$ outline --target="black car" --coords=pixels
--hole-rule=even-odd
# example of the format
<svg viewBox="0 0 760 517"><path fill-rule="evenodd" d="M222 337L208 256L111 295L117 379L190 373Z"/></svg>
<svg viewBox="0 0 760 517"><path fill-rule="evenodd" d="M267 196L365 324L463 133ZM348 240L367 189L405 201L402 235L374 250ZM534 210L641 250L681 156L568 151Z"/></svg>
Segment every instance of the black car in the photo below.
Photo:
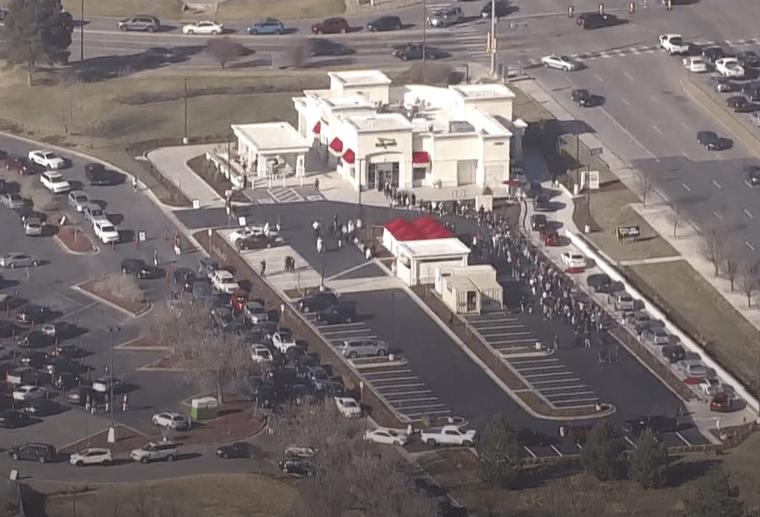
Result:
<svg viewBox="0 0 760 517"><path fill-rule="evenodd" d="M699 131L697 134L697 142L708 150L721 150L725 148L723 141L715 132L711 131Z"/></svg>
<svg viewBox="0 0 760 517"><path fill-rule="evenodd" d="M551 210L551 202L548 196L544 194L538 194L534 199L534 210L538 212L545 212Z"/></svg>
<svg viewBox="0 0 760 517"><path fill-rule="evenodd" d="M751 96L757 92L760 88L760 81L751 81L744 83L741 87L741 93L746 95Z"/></svg>
<svg viewBox="0 0 760 517"><path fill-rule="evenodd" d="M217 260L211 257L203 257L199 260L198 273L199 278L209 277L212 273L220 268L219 264Z"/></svg>
<svg viewBox="0 0 760 517"><path fill-rule="evenodd" d="M17 343L19 347L30 349L38 349L48 347L54 343L54 337L45 334L38 330L34 330L17 338Z"/></svg>
<svg viewBox="0 0 760 517"><path fill-rule="evenodd" d="M539 181L530 181L524 184L523 190L524 196L529 199L535 198L538 195L543 191L543 187Z"/></svg>
<svg viewBox="0 0 760 517"><path fill-rule="evenodd" d="M624 423L622 428L624 433L633 436L639 436L647 430L651 430L654 434L658 434L676 431L678 427L676 419L659 415L657 416L644 416L634 419L629 420Z"/></svg>
<svg viewBox="0 0 760 517"><path fill-rule="evenodd" d="M530 225L532 230L537 231L541 231L547 227L547 219L545 215L541 214L533 214L530 218Z"/></svg>
<svg viewBox="0 0 760 517"><path fill-rule="evenodd" d="M624 287L622 283L614 281L606 274L600 273L587 276L587 285L593 289L597 293L613 293L619 291Z"/></svg>
<svg viewBox="0 0 760 517"><path fill-rule="evenodd" d="M0 428L11 429L20 427L30 423L30 418L27 414L13 410L4 410L0 412Z"/></svg>
<svg viewBox="0 0 760 517"><path fill-rule="evenodd" d="M207 278L198 278L194 283L192 287L192 295L193 299L197 301L204 300L211 296L213 291L213 287L211 281Z"/></svg>
<svg viewBox="0 0 760 517"><path fill-rule="evenodd" d="M368 31L379 31L400 30L403 28L403 24L401 20L398 16L383 16L368 23L366 27Z"/></svg>
<svg viewBox="0 0 760 517"><path fill-rule="evenodd" d="M338 297L335 293L327 291L329 292L321 292L313 294L298 301L297 305L299 310L305 313L322 311L339 303Z"/></svg>
<svg viewBox="0 0 760 517"><path fill-rule="evenodd" d="M138 15L119 21L117 24L117 28L122 31L141 31L154 32L160 28L160 23L159 19L153 16L145 15Z"/></svg>
<svg viewBox="0 0 760 517"><path fill-rule="evenodd" d="M30 352L22 355L19 359L19 363L24 366L30 367L35 369L39 369L43 367L48 358L48 354L44 352L36 351L38 352Z"/></svg>
<svg viewBox="0 0 760 517"><path fill-rule="evenodd" d="M440 51L435 48L417 43L411 43L397 48L392 53L393 57L399 58L403 61L416 60L423 59L423 54L425 59L430 60L434 60L440 58Z"/></svg>
<svg viewBox="0 0 760 517"><path fill-rule="evenodd" d="M741 66L745 68L750 67L754 67L760 64L760 56L756 52L751 50L750 50L740 52L736 55L736 59Z"/></svg>
<svg viewBox="0 0 760 517"><path fill-rule="evenodd" d="M726 93L739 91L742 88L739 84L733 81L728 78L720 76L715 76L710 78L710 82L712 86L716 92L724 92Z"/></svg>
<svg viewBox="0 0 760 517"><path fill-rule="evenodd" d="M122 274L135 276L139 279L154 279L163 277L163 271L156 267L148 265L146 262L140 259L124 259L121 264Z"/></svg>
<svg viewBox="0 0 760 517"><path fill-rule="evenodd" d="M307 55L311 57L326 56L341 56L350 54L354 52L344 45L340 43L327 39L321 38L316 38L308 40Z"/></svg>
<svg viewBox="0 0 760 517"><path fill-rule="evenodd" d="M355 305L347 303L340 303L322 311L318 312L316 318L318 322L329 324L334 324L351 323L356 320L357 315Z"/></svg>
<svg viewBox="0 0 760 517"><path fill-rule="evenodd" d="M181 286L182 290L188 292L192 292L193 286L197 279L195 272L188 268L184 267L175 268L173 277L175 283Z"/></svg>
<svg viewBox="0 0 760 517"><path fill-rule="evenodd" d="M760 166L750 165L744 168L743 173L745 183L750 187L754 187L760 185Z"/></svg>
<svg viewBox="0 0 760 517"><path fill-rule="evenodd" d="M726 106L731 109L735 112L747 112L754 111L754 105L744 96L731 96L726 101Z"/></svg>
<svg viewBox="0 0 760 517"><path fill-rule="evenodd" d="M711 46L703 49L702 54L709 62L713 64L719 59L726 57L726 54L721 47L715 46Z"/></svg>
<svg viewBox="0 0 760 517"><path fill-rule="evenodd" d="M311 477L313 470L311 465L308 461L301 459L287 459L279 462L279 468L285 473L303 477Z"/></svg>
<svg viewBox="0 0 760 517"><path fill-rule="evenodd" d="M55 401L44 399L34 399L25 402L24 406L21 409L23 412L33 416L41 417L55 415L62 411L62 407Z"/></svg>
<svg viewBox="0 0 760 517"><path fill-rule="evenodd" d="M51 351L51 355L56 356L69 358L74 359L79 359L87 355L87 351L83 348L77 345L71 344L57 344Z"/></svg>
<svg viewBox="0 0 760 517"><path fill-rule="evenodd" d="M270 385L264 385L259 389L254 397L254 400L257 406L263 409L273 409L276 405L277 398L276 395L276 391L274 387Z"/></svg>
<svg viewBox="0 0 760 517"><path fill-rule="evenodd" d="M572 101L576 103L582 107L589 107L592 103L592 97L588 89L576 89L571 92L571 97Z"/></svg>
<svg viewBox="0 0 760 517"><path fill-rule="evenodd" d="M588 30L615 25L619 23L618 17L612 14L594 12L596 13L583 13L577 17L577 22L578 26Z"/></svg>
<svg viewBox="0 0 760 517"><path fill-rule="evenodd" d="M15 316L15 324L29 327L32 323L37 324L42 323L50 317L51 313L50 309L44 306L36 305L29 305L18 310Z"/></svg>
<svg viewBox="0 0 760 517"><path fill-rule="evenodd" d="M65 371L54 374L51 378L51 384L57 388L65 390L69 390L79 385L80 380L78 376L73 372L67 372Z"/></svg>
<svg viewBox="0 0 760 517"><path fill-rule="evenodd" d="M11 447L8 452L10 457L14 460L25 460L36 461L43 464L54 460L57 452L53 445L40 443L27 443L27 444Z"/></svg>
<svg viewBox="0 0 760 517"><path fill-rule="evenodd" d="M661 355L667 359L671 363L676 363L685 359L686 356L684 348L680 345L674 344L676 345L667 345L661 348Z"/></svg>
<svg viewBox="0 0 760 517"><path fill-rule="evenodd" d="M78 374L80 371L80 367L79 363L65 357L51 357L46 362L43 368L45 373L51 376L63 373Z"/></svg>
<svg viewBox="0 0 760 517"><path fill-rule="evenodd" d="M225 459L232 458L246 458L250 457L250 447L248 443L244 442L237 442L235 443L229 444L221 446L216 449L216 455L221 458Z"/></svg>
<svg viewBox="0 0 760 517"><path fill-rule="evenodd" d="M508 0L497 0L494 5L492 9L492 4L489 0L482 8L479 15L483 18L490 18L495 10L496 21L500 18L509 15L514 9L510 4Z"/></svg>
<svg viewBox="0 0 760 517"><path fill-rule="evenodd" d="M112 181L111 175L102 164L93 162L85 165L85 175L89 185L92 186L103 186L110 185Z"/></svg>

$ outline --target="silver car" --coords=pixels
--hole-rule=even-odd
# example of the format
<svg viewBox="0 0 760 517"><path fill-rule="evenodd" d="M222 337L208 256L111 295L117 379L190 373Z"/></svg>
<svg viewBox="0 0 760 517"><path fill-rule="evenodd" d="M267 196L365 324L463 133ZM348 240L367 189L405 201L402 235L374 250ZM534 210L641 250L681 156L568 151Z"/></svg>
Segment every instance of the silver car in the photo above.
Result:
<svg viewBox="0 0 760 517"><path fill-rule="evenodd" d="M68 205L75 209L77 213L78 212L83 212L85 207L89 202L89 199L86 192L80 190L77 190L69 192L68 197Z"/></svg>
<svg viewBox="0 0 760 517"><path fill-rule="evenodd" d="M23 198L17 194L5 193L0 196L0 203L1 203L8 208L15 210L23 208L26 204Z"/></svg>
<svg viewBox="0 0 760 517"><path fill-rule="evenodd" d="M84 213L85 220L91 222L97 219L106 219L106 215L104 210L98 205L90 202L86 204L83 208L82 212Z"/></svg>
<svg viewBox="0 0 760 517"><path fill-rule="evenodd" d="M25 235L30 236L38 236L42 235L43 231L43 226L41 220L38 218L31 217L25 220L24 227Z"/></svg>
<svg viewBox="0 0 760 517"><path fill-rule="evenodd" d="M347 340L340 342L339 348L344 357L354 359L352 358L371 356L384 356L388 354L389 348L387 343L382 341L368 340Z"/></svg>
<svg viewBox="0 0 760 517"><path fill-rule="evenodd" d="M0 266L7 268L30 267L36 267L39 263L39 261L26 254L17 252L12 252L0 258Z"/></svg>
<svg viewBox="0 0 760 517"><path fill-rule="evenodd" d="M427 18L427 24L436 27L445 27L459 22L463 20L464 16L462 9L457 6L450 6L431 13Z"/></svg>
<svg viewBox="0 0 760 517"><path fill-rule="evenodd" d="M671 338L669 334L662 328L651 328L644 331L642 336L645 341L658 345L666 345L671 344Z"/></svg>

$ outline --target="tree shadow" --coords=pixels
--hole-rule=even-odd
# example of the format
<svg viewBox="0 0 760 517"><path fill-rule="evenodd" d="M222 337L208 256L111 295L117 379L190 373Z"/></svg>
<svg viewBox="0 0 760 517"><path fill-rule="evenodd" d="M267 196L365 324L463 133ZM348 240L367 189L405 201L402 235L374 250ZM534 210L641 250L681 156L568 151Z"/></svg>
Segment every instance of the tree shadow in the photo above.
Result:
<svg viewBox="0 0 760 517"><path fill-rule="evenodd" d="M185 62L203 50L204 46L187 46L173 48L155 47L141 53L117 56L117 55L102 56L86 59L81 62L76 63L70 68L70 72L76 80L84 82L95 82L122 77L141 71L158 69L173 63Z"/></svg>
<svg viewBox="0 0 760 517"><path fill-rule="evenodd" d="M707 474L710 469L714 466L721 463L718 459L706 459L695 461L677 461L683 458L679 457L674 459L668 467L667 472L667 478L668 486L678 488L685 484L696 480Z"/></svg>

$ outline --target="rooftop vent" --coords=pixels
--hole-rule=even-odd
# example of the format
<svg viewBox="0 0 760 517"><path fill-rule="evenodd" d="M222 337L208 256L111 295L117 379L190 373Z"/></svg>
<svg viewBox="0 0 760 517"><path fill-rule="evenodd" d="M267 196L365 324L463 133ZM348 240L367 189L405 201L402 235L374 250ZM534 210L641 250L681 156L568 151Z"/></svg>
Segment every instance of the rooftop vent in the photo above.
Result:
<svg viewBox="0 0 760 517"><path fill-rule="evenodd" d="M466 133L475 131L474 127L467 121L449 121L449 133Z"/></svg>

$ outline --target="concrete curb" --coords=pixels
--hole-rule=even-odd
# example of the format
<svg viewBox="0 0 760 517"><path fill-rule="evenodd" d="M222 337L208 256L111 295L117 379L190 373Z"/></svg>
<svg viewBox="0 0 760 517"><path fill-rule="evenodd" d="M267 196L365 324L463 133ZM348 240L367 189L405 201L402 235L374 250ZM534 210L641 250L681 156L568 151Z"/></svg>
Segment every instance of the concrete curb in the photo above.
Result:
<svg viewBox="0 0 760 517"><path fill-rule="evenodd" d="M73 289L98 302L108 306L120 312L133 318L138 318L148 313L152 308L152 304L148 302L148 307L136 313L134 313L93 293L80 287L83 284L90 280L85 281L70 287Z"/></svg>
<svg viewBox="0 0 760 517"><path fill-rule="evenodd" d="M89 241L93 249L92 251L82 252L74 251L69 248L58 236L59 235L54 235L53 238L54 242L65 252L73 255L81 256L96 255L101 251L99 247L93 243L89 236L84 235Z"/></svg>

